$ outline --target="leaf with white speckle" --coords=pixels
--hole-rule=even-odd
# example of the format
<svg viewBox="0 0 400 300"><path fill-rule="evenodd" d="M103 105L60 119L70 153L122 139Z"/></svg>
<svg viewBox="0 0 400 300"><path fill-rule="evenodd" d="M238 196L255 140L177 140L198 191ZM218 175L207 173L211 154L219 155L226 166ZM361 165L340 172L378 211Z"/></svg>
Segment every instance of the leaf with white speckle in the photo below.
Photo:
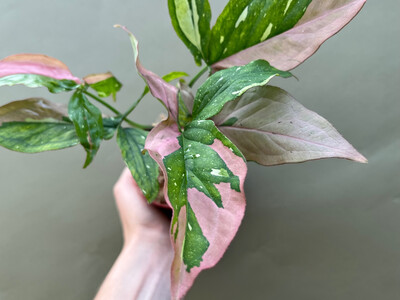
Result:
<svg viewBox="0 0 400 300"><path fill-rule="evenodd" d="M280 71L269 65L268 61L258 60L241 67L234 67L217 72L207 79L205 83L199 88L195 97L193 109L193 119L207 119L217 114L227 102L234 100L253 87L266 85L273 77L278 76L286 78L292 76L289 72Z"/></svg>
<svg viewBox="0 0 400 300"><path fill-rule="evenodd" d="M123 159L131 172L133 177L142 191L144 195L150 203L157 197L159 190L159 181L158 183L159 169L158 164L151 158L147 152L143 153L145 142L148 132L137 128L126 128L118 127L117 142L122 154Z"/></svg>
<svg viewBox="0 0 400 300"><path fill-rule="evenodd" d="M175 255L171 270L172 280L171 290L173 299L181 299L188 290L199 273L204 269L211 268L220 260L237 231L244 213L245 199L243 188L244 179L247 171L246 163L237 147L219 131L211 120L197 120L186 126L183 134L179 132L177 124L169 119L161 123L151 131L146 142L146 148L162 169L166 182L164 189L164 194L174 213L171 228L171 238L175 251Z"/></svg>

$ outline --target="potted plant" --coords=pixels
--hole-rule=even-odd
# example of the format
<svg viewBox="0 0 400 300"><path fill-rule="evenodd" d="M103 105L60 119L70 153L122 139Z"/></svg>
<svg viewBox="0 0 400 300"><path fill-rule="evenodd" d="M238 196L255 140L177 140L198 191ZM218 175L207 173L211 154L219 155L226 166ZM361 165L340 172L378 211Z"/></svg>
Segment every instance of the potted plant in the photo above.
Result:
<svg viewBox="0 0 400 300"><path fill-rule="evenodd" d="M324 41L336 33L352 19L362 7L366 0L328 1L281 1L278 5L268 1L238 0L229 2L211 29L211 5L206 1L169 0L168 5L174 29L193 55L196 63L206 65L190 80L185 82L186 72L173 72L161 77L146 69L139 60L138 40L124 27L118 25L129 34L134 52L134 61L138 72L147 85L142 94L126 112L118 112L106 98L111 96L115 98L122 85L112 73L93 74L81 79L74 76L61 61L44 55L18 54L0 60L0 86L22 84L32 88L45 87L52 93L71 92L71 97L68 106L60 106L41 98L33 98L9 103L0 107L0 145L15 151L33 153L82 145L86 153L85 168L92 162L102 142L115 136L124 160L149 202L153 202L159 194L161 185L167 204L173 211L171 223L171 241L175 251L175 257L171 270L172 298L182 298L201 270L213 267L220 259L236 233L244 214L245 200L243 186L247 170L245 161L253 161L266 166L334 157L367 162L325 119L308 110L282 89L268 85L271 79L278 76L285 78L293 76L290 71L310 57ZM149 92L165 106L169 113L168 118L151 128L129 119L129 115ZM209 73L208 79L195 91L191 89L205 71ZM107 108L115 115L106 117L95 105L96 101ZM168 82L179 79L177 86Z"/></svg>

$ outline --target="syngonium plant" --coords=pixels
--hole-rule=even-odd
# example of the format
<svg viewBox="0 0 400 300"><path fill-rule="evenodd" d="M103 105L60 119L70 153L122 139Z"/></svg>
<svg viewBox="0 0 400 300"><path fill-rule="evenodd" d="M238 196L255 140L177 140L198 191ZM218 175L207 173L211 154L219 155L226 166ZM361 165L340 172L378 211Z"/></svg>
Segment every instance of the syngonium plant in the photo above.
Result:
<svg viewBox="0 0 400 300"><path fill-rule="evenodd" d="M72 92L68 107L40 98L32 98L8 103L0 108L0 145L15 151L30 153L61 149L81 144L87 153L84 168L91 163L102 141L110 139L115 135L124 160L150 204L156 200L162 189L167 204L173 211L171 223L171 240L175 253L171 269L171 286L172 298L182 298L192 285L195 278L204 269L211 268L220 260L237 231L245 211L244 182L247 170L245 161L252 161L267 166L335 157L361 162L367 162L334 128L328 121L303 106L284 90L267 84L275 76L286 78L293 76L289 71L303 62L315 52L323 42L343 28L361 9L366 0L230 0L212 28L210 3L206 0L167 0L173 28L193 55L196 63L206 65L188 84L181 78L188 75L183 72L172 72L162 78L143 67L138 56L138 42L126 28L121 26L129 35L132 43L137 71L147 84L144 91L127 112L121 113L103 98L111 96L114 100L122 85L112 73L93 74L81 79L74 76L62 62L44 55L32 54L20 54L7 57L0 61L0 86L22 84L29 87L46 87L51 93ZM153 127L144 126L127 118L148 91L168 109L168 118ZM191 89L196 81L208 70L210 75L195 93ZM90 101L96 101L111 110L116 116L107 117ZM176 86L167 82L180 78Z"/></svg>

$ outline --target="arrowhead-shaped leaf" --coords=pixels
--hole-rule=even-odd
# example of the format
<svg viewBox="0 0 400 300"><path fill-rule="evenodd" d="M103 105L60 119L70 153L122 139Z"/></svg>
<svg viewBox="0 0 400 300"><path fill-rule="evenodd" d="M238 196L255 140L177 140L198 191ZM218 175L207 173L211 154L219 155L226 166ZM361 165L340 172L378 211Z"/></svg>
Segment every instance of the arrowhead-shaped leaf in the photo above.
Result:
<svg viewBox="0 0 400 300"><path fill-rule="evenodd" d="M209 56L206 61L210 65L224 58L232 55L244 49L248 48L265 40L290 29L297 23L304 13L311 0L300 0L296 1L288 0L282 0L278 1L272 0L230 0L217 20L215 25L212 29L209 45Z"/></svg>
<svg viewBox="0 0 400 300"><path fill-rule="evenodd" d="M81 80L78 78L73 76L65 64L54 58L38 54L16 54L0 60L0 86L6 85L13 86L11 85L22 84L31 87L47 87L50 92L55 93L74 90L81 84Z"/></svg>
<svg viewBox="0 0 400 300"><path fill-rule="evenodd" d="M201 65L201 59L205 56L205 52L207 49L210 32L211 11L209 3L207 0L168 0L168 6L172 24L177 34L192 53L197 64Z"/></svg>
<svg viewBox="0 0 400 300"><path fill-rule="evenodd" d="M299 103L285 91L276 87L268 86L251 89L239 98L227 104L219 114L213 118L219 128L242 152L247 160L251 160L264 165L274 165L288 163L295 163L324 158L343 158L365 163L367 160L350 145L336 130L329 122L317 114L307 109Z"/></svg>
<svg viewBox="0 0 400 300"><path fill-rule="evenodd" d="M307 9L304 15L296 25L291 29L261 43L251 47L224 59L214 64L211 68L215 71L233 66L237 66L244 65L252 61L260 58L269 61L271 65L281 70L291 70L303 62L317 51L321 44L339 31L353 19L363 6L366 0L313 0Z"/></svg>
<svg viewBox="0 0 400 300"><path fill-rule="evenodd" d="M123 159L131 172L133 177L138 184L147 200L151 202L157 197L159 190L159 184L158 180L159 174L159 169L158 165L150 156L147 152L143 154L145 142L148 132L137 128L125 128L119 127L117 135L117 142L121 151Z"/></svg>
<svg viewBox="0 0 400 300"><path fill-rule="evenodd" d="M164 189L166 199L174 212L171 228L171 237L175 251L175 255L172 267L172 299L181 299L191 286L194 280L203 269L211 268L220 260L237 231L244 213L245 203L243 184L247 169L245 162L236 146L220 133L211 120L194 121L185 128L181 135L174 121L168 120L161 123L152 130L146 142L146 147L151 155L159 164L164 172L166 183Z"/></svg>
<svg viewBox="0 0 400 300"><path fill-rule="evenodd" d="M253 87L266 85L274 76L290 77L292 75L288 72L280 71L269 65L269 63L263 60L258 60L252 62L245 66L241 67L233 67L216 73L209 77L206 81L198 90L194 101L193 112L193 119L207 119L217 114L227 102L234 100Z"/></svg>
<svg viewBox="0 0 400 300"><path fill-rule="evenodd" d="M84 81L92 88L98 93L99 97L108 97L112 95L114 102L116 99L116 93L121 89L122 85L111 72L106 72L108 73L92 74L85 77L84 76Z"/></svg>
<svg viewBox="0 0 400 300"><path fill-rule="evenodd" d="M156 98L161 100L164 104L169 112L176 121L178 117L178 103L177 99L178 89L174 86L168 83L157 75L143 67L138 57L139 53L138 42L134 35L125 27L119 25L115 25L115 27L119 27L128 33L131 41L133 50L136 67L138 72L148 86L152 95Z"/></svg>
<svg viewBox="0 0 400 300"><path fill-rule="evenodd" d="M74 125L81 144L87 153L87 157L84 164L84 168L90 164L98 150L104 133L101 111L97 107L90 103L84 94L79 89L71 97L68 107L69 116Z"/></svg>

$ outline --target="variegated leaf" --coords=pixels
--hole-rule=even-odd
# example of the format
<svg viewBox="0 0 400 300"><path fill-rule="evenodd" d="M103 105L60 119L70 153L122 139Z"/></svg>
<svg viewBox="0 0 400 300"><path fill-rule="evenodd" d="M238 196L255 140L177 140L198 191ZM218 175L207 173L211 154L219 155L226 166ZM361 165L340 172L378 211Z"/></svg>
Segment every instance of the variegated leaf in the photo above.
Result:
<svg viewBox="0 0 400 300"><path fill-rule="evenodd" d="M122 85L117 79L111 72L106 72L108 73L104 73L94 74L88 75L83 78L85 82L86 83L98 93L99 97L109 97L111 94L115 102L116 98L116 93L121 89Z"/></svg>
<svg viewBox="0 0 400 300"><path fill-rule="evenodd" d="M67 66L59 60L48 56L37 54L16 54L0 60L0 86L6 85L13 86L11 85L22 84L31 87L44 87L48 88L50 92L56 93L64 91L70 91L76 89L81 83L80 79L72 75Z"/></svg>
<svg viewBox="0 0 400 300"><path fill-rule="evenodd" d="M198 90L194 100L193 113L193 119L207 119L217 114L227 102L234 100L253 87L266 85L273 77L278 76L286 78L292 76L289 72L280 71L269 65L269 63L263 60L258 60L252 62L245 66L241 67L233 67L216 73L209 77L206 81Z"/></svg>
<svg viewBox="0 0 400 300"><path fill-rule="evenodd" d="M159 174L159 168L157 163L150 157L148 153L143 153L145 142L148 132L137 128L126 128L118 127L117 140L118 145L121 150L122 156L132 175L148 201L151 202L157 197L159 190L159 184L158 180Z"/></svg>
<svg viewBox="0 0 400 300"><path fill-rule="evenodd" d="M215 25L211 31L211 36L209 44L209 55L206 60L209 65L234 54L242 50L264 41L293 27L303 15L311 0L282 0L278 1L274 0L230 0L217 20Z"/></svg>
<svg viewBox="0 0 400 300"><path fill-rule="evenodd" d="M197 64L200 65L202 58L206 57L206 55L210 33L211 9L208 0L168 0L169 11L173 27L178 35L192 53Z"/></svg>
<svg viewBox="0 0 400 300"><path fill-rule="evenodd" d="M125 27L120 25L115 25L115 27L119 27L123 29L129 35L132 45L136 67L139 74L144 80L148 86L152 95L156 98L162 101L173 118L177 121L178 115L178 100L177 102L178 89L174 86L168 83L157 75L143 67L138 57L139 53L138 42L134 35Z"/></svg>
<svg viewBox="0 0 400 300"><path fill-rule="evenodd" d="M214 64L212 68L214 72L223 69L235 66L245 65L252 61L260 58L268 61L273 66L281 70L291 70L303 62L317 51L321 44L339 31L353 19L365 4L366 0L313 0L303 16L294 28L265 41L226 58Z"/></svg>
<svg viewBox="0 0 400 300"><path fill-rule="evenodd" d="M166 182L164 189L164 195L174 212L171 228L171 237L175 251L175 255L172 267L172 299L181 299L192 285L194 280L203 269L211 268L220 260L237 231L244 213L245 201L243 186L247 168L239 150L222 134L217 129L211 120L194 121L186 127L183 133L179 132L177 124L170 119L161 123L151 131L146 142L146 149L162 168Z"/></svg>
<svg viewBox="0 0 400 300"><path fill-rule="evenodd" d="M8 122L17 121L21 122L30 121L62 121L64 117L68 116L67 107L61 104L51 102L45 99L41 98L30 98L28 99L20 100L11 102L5 105L0 107L0 124L4 122Z"/></svg>

